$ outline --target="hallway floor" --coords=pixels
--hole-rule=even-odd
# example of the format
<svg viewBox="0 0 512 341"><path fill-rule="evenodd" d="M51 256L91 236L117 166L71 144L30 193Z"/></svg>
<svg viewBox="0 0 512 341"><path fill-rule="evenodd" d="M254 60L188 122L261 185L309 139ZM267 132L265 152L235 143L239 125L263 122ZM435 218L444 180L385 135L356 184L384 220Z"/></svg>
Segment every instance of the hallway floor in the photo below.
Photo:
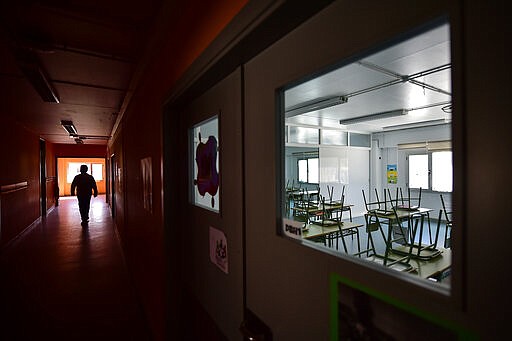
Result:
<svg viewBox="0 0 512 341"><path fill-rule="evenodd" d="M88 228L82 228L76 198L61 198L59 206L49 213L46 219L10 246L0 254L0 340L147 340L151 339L142 310L138 303L123 257L120 245L113 227L113 222L103 194L91 201L90 220Z"/></svg>

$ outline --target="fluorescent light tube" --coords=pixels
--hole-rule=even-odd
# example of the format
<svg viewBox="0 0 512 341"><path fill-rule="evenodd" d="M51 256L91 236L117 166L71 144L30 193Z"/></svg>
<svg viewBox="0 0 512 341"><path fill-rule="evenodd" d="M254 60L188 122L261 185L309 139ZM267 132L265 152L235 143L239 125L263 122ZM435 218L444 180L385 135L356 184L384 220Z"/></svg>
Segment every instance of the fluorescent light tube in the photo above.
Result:
<svg viewBox="0 0 512 341"><path fill-rule="evenodd" d="M67 131L70 136L76 135L78 134L76 128L73 123L72 121L61 120L61 124L63 128Z"/></svg>
<svg viewBox="0 0 512 341"><path fill-rule="evenodd" d="M424 127L428 126L441 125L447 124L451 122L451 120L441 119L434 119L436 120L425 121L415 122L403 124L387 126L383 126L383 130L387 131L404 129L408 129Z"/></svg>
<svg viewBox="0 0 512 341"><path fill-rule="evenodd" d="M374 120L400 116L405 115L409 112L408 111L404 109L398 109L400 110L395 110L377 113L368 115L351 118L347 119L343 119L339 121L340 124L345 125L353 124L358 123Z"/></svg>
<svg viewBox="0 0 512 341"><path fill-rule="evenodd" d="M285 110L285 117L287 118L295 116L302 114L319 110L345 103L349 100L346 96L336 96L334 97L325 98L321 99L317 99L303 103L297 105Z"/></svg>
<svg viewBox="0 0 512 341"><path fill-rule="evenodd" d="M33 87L40 96L44 102L59 103L60 99L47 74L40 62L36 54L30 51L23 49L18 49L15 55L18 65L28 81L30 82Z"/></svg>

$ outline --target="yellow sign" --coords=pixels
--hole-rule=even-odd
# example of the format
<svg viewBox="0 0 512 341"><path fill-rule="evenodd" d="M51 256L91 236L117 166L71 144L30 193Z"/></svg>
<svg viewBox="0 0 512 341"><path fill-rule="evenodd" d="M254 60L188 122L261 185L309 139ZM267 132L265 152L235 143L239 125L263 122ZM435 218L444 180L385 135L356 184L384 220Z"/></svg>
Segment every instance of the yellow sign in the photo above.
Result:
<svg viewBox="0 0 512 341"><path fill-rule="evenodd" d="M397 166L396 164L392 165L387 165L387 183L392 184L397 184L398 177Z"/></svg>

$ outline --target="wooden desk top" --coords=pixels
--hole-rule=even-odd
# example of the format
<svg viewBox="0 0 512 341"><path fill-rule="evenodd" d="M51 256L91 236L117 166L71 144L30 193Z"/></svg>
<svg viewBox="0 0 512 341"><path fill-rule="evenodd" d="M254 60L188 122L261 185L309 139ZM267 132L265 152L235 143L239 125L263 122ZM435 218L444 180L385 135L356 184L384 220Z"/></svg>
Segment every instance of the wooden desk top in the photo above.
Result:
<svg viewBox="0 0 512 341"><path fill-rule="evenodd" d="M333 233L338 232L339 230L337 225L325 226L318 225L314 224L307 224L305 229L301 232L304 239L309 239L324 236ZM344 230L357 228L365 226L363 224L355 223L353 222L346 221L342 222L341 229Z"/></svg>

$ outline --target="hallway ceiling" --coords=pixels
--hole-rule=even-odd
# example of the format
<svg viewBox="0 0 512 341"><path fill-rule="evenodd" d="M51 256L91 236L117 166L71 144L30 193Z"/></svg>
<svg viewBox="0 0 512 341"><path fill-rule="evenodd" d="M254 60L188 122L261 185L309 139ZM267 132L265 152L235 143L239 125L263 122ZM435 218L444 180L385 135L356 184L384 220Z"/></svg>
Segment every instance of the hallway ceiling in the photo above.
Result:
<svg viewBox="0 0 512 341"><path fill-rule="evenodd" d="M106 144L117 118L126 106L136 83L137 68L140 62L162 0L127 1L121 0L49 0L45 1L25 0L3 0L0 5L0 89L1 115L7 115L48 141L55 143L76 143L60 125L61 120L69 120L73 122L80 136L85 136L84 143L89 144ZM43 70L59 99L59 103L44 102L21 68L23 62L33 68L36 64Z"/></svg>

